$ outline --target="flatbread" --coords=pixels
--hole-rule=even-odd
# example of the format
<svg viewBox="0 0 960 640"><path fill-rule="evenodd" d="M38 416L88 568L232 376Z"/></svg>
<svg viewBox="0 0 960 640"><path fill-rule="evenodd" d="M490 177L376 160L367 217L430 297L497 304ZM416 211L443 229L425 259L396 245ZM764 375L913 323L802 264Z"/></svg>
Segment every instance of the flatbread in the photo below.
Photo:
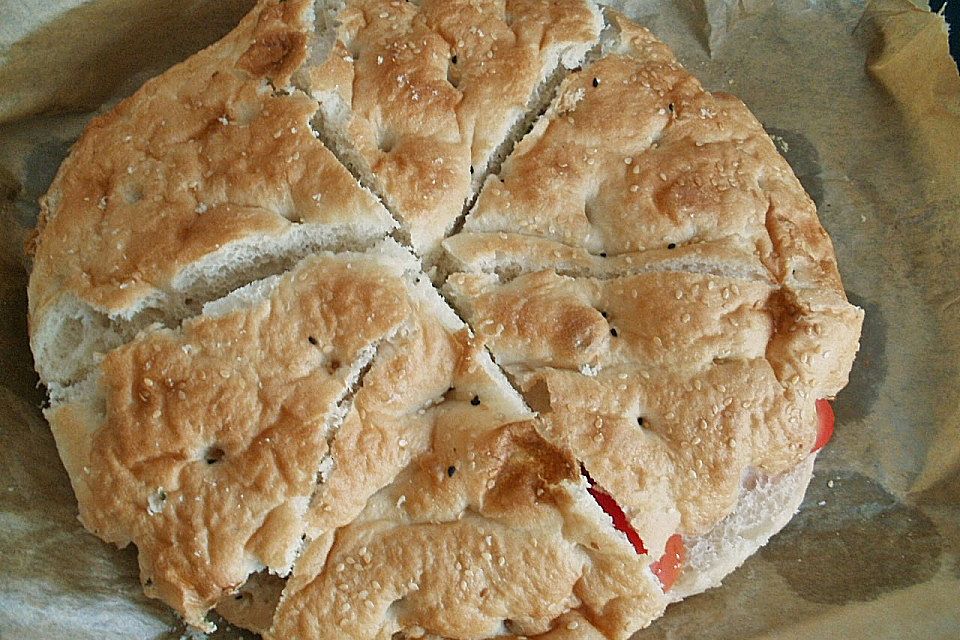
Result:
<svg viewBox="0 0 960 640"><path fill-rule="evenodd" d="M262 0L229 36L152 81L90 126L63 165L43 203L29 291L31 344L52 404L46 411L87 528L110 543L137 546L145 591L176 609L191 626L208 631L210 609L269 638L627 638L662 614L667 604L715 585L790 520L811 477L820 403L847 384L863 314L846 301L831 244L808 197L755 118L732 96L706 92L649 31L587 2L321 2ZM480 189L460 232L458 219Z"/></svg>

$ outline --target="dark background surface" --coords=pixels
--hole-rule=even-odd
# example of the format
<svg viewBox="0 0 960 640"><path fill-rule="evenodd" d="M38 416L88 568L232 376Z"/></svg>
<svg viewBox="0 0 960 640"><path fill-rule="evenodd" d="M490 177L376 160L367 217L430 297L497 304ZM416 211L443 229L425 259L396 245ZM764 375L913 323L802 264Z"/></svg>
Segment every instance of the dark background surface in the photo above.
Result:
<svg viewBox="0 0 960 640"><path fill-rule="evenodd" d="M960 61L960 0L929 0L929 4L932 10L938 12L946 5L945 13L950 30L949 43L950 41L950 51L955 62Z"/></svg>

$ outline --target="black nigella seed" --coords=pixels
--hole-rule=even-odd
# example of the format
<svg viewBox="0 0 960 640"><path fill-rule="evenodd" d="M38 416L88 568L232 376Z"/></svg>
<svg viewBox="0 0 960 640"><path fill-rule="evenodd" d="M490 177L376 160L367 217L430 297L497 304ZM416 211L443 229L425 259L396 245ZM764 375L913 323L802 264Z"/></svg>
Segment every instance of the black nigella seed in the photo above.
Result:
<svg viewBox="0 0 960 640"><path fill-rule="evenodd" d="M458 60L458 56L456 54L452 56L451 61L453 64L457 64Z"/></svg>
<svg viewBox="0 0 960 640"><path fill-rule="evenodd" d="M234 595L235 600L241 600L243 599L243 595L242 593L238 593Z"/></svg>
<svg viewBox="0 0 960 640"><path fill-rule="evenodd" d="M308 341L310 344L315 346L318 345L318 340L313 336L308 336Z"/></svg>
<svg viewBox="0 0 960 640"><path fill-rule="evenodd" d="M641 417L638 417L637 420L639 426L643 426L644 424L644 419L641 415Z"/></svg>
<svg viewBox="0 0 960 640"><path fill-rule="evenodd" d="M667 247L667 248L671 250L676 248L676 243L669 243Z"/></svg>
<svg viewBox="0 0 960 640"><path fill-rule="evenodd" d="M675 111L675 106L673 102L671 102L668 104L668 108L671 113Z"/></svg>
<svg viewBox="0 0 960 640"><path fill-rule="evenodd" d="M473 166L471 164L470 169L470 173L472 176L475 172L475 170Z"/></svg>
<svg viewBox="0 0 960 640"><path fill-rule="evenodd" d="M471 405L476 406L480 405L480 400L478 396L475 395L471 400Z"/></svg>
<svg viewBox="0 0 960 640"><path fill-rule="evenodd" d="M456 467L454 466L449 466L447 469L447 473L448 477L452 477L455 475L456 471Z"/></svg>
<svg viewBox="0 0 960 640"><path fill-rule="evenodd" d="M598 255L601 255L599 256L605 258L607 257L607 253L606 252L602 252Z"/></svg>
<svg viewBox="0 0 960 640"><path fill-rule="evenodd" d="M601 315L604 319L608 318L608 313L605 311L600 311Z"/></svg>
<svg viewBox="0 0 960 640"><path fill-rule="evenodd" d="M610 330L610 334L614 337L618 337L618 332L616 328L611 328Z"/></svg>
<svg viewBox="0 0 960 640"><path fill-rule="evenodd" d="M597 87L599 86L599 78L595 77L594 77L592 81L592 86L596 88Z"/></svg>

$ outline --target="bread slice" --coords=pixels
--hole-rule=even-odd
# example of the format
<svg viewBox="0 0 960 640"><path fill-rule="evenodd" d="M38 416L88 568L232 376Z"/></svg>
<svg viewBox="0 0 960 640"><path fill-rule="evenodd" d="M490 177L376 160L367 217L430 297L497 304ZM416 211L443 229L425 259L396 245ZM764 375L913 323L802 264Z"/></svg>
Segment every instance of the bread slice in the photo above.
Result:
<svg viewBox="0 0 960 640"><path fill-rule="evenodd" d="M313 28L311 2L294 0L282 3L262 2L224 39L149 82L112 111L94 120L73 148L43 200L29 293L31 339L41 380L55 390L81 380L104 352L130 339L139 330L157 320L171 325L198 311L201 304L254 279L284 270L311 251L370 247L396 226L379 201L359 184L314 135L309 123L318 106L311 98L290 88L290 76L308 56L308 37Z"/></svg>
<svg viewBox="0 0 960 640"><path fill-rule="evenodd" d="M203 616L223 595L235 591L251 573L263 569L282 575L289 571L307 528L306 514L342 404L381 342L401 328L408 313L402 275L416 261L392 242L369 254L322 255L308 258L285 276L254 284L206 307L204 314L186 321L180 330L154 329L110 353L85 382L73 386L46 413L79 502L81 522L93 533L120 546L137 545L145 591L176 608L192 626L210 628Z"/></svg>
<svg viewBox="0 0 960 640"><path fill-rule="evenodd" d="M487 174L549 100L558 71L577 67L598 39L603 20L592 0L505 3L492 1L430 0L414 3L398 3L385 0L333 1L319 3L318 18L324 25L336 25L337 35L326 56L307 65L298 76L299 84L321 103L318 129L344 162L382 197L402 225L402 237L429 262Z"/></svg>
<svg viewBox="0 0 960 640"><path fill-rule="evenodd" d="M682 271L732 277L739 279L772 282L772 276L757 256L742 251L735 240L726 240L614 255L595 255L581 247L558 243L547 238L500 232L465 232L450 237L444 241L445 253L438 265L442 282L451 274L459 272L496 274L504 282L522 274L548 269L562 275L604 278L648 271Z"/></svg>
<svg viewBox="0 0 960 640"><path fill-rule="evenodd" d="M649 255L708 245L717 246L702 265L690 264L689 270L715 273L718 259L748 275L761 263L778 284L836 292L837 303L845 303L830 241L817 219L815 207L757 120L739 100L727 94L707 92L677 61L669 49L647 30L610 11L611 24L601 58L565 79L546 115L520 143L497 176L488 178L460 234L446 243L454 269L476 263L479 256L495 253L500 261L523 262L527 269L584 267L607 259L620 266L633 260L646 261Z"/></svg>
<svg viewBox="0 0 960 640"><path fill-rule="evenodd" d="M597 623L612 637L624 637L624 632L642 626L661 613L667 601L646 563L613 527L586 491L576 460L542 440L531 422L509 424L465 422L461 415L437 422L432 434L432 447L375 496L349 525L310 542L287 585L269 638L322 637L330 630L342 637L416 637L426 631L439 637L482 638L513 634L533 635L550 630L561 615L607 612Z"/></svg>

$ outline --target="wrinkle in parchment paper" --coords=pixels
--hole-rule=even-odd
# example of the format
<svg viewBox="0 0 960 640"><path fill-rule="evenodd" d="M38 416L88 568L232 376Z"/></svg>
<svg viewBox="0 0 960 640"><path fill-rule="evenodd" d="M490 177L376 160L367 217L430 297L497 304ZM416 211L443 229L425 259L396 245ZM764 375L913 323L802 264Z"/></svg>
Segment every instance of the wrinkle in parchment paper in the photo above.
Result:
<svg viewBox="0 0 960 640"><path fill-rule="evenodd" d="M638 638L758 639L821 638L960 638L960 224L960 180L958 174L960 80L948 57L942 19L905 0L738 0L642 0L612 3L653 29L708 88L738 94L761 120L818 205L822 221L832 235L850 300L866 310L862 345L847 388L836 400L837 433L818 460L816 475L799 514L779 536L716 589L676 605ZM26 341L25 294L27 262L21 249L36 216L36 201L97 104L133 88L140 78L174 60L173 50L212 41L239 13L242 2L155 2L147 13L156 24L131 19L145 0L103 0L11 3L0 0L0 161L0 378L0 579L0 638L179 638L182 629L169 611L140 594L134 550L117 551L83 531L76 519L76 504L39 408L42 401ZM52 34L78 41L76 61L56 47L25 66L21 51L33 51ZM195 30L175 42L155 36L189 27ZM128 45L138 39L146 44L140 55L129 57ZM217 637L236 638L240 632L225 627ZM188 16L209 15L206 26ZM81 109L56 116L49 109Z"/></svg>

